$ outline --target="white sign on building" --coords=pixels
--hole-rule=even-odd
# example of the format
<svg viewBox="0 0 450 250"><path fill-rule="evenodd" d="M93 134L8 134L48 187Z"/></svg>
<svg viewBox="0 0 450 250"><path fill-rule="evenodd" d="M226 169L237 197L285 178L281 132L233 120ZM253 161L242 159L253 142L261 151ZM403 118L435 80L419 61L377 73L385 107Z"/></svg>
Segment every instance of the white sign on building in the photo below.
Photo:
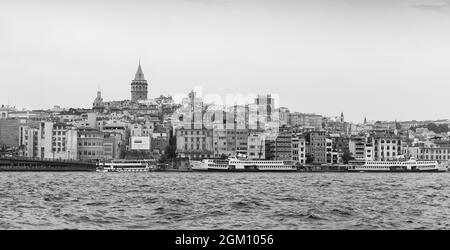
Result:
<svg viewBox="0 0 450 250"><path fill-rule="evenodd" d="M132 137L131 138L131 149L134 150L150 150L150 137L148 136L134 136Z"/></svg>

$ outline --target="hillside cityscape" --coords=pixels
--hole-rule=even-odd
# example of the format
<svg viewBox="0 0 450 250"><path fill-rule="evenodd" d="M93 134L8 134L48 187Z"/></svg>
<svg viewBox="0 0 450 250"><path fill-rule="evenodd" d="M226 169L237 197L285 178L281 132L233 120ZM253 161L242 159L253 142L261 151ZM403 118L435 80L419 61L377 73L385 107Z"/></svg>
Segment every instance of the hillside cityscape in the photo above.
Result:
<svg viewBox="0 0 450 250"><path fill-rule="evenodd" d="M43 159L87 161L96 162L117 159L154 159L162 163L168 163L166 168L189 168L188 160L197 160L213 158L223 159L235 155L249 159L282 160L292 161L299 165L309 165L345 164L352 160L379 160L386 161L414 157L414 159L444 161L450 160L450 135L449 128L450 120L446 119L429 121L372 121L366 118L357 124L346 121L344 111L334 117L328 117L317 114L302 113L285 107L278 107L278 101L275 95L267 94L246 97L247 103L227 105L207 102L195 91L186 94L182 101L178 102L171 96L161 96L151 99L147 98L150 88L139 61L139 66L130 86L131 93L130 100L114 101L104 101L100 90L93 97L92 107L86 108L63 108L56 106L49 110L21 110L3 103L0 108L0 136L1 156Z"/></svg>

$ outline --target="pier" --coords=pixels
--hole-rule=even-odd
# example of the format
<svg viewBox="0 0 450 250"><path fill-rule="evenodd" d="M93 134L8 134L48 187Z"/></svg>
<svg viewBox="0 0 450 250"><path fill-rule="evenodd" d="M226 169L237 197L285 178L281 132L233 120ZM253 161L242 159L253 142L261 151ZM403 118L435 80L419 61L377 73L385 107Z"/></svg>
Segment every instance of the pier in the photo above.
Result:
<svg viewBox="0 0 450 250"><path fill-rule="evenodd" d="M0 172L5 171L50 171L54 172L65 171L82 171L87 172L96 170L96 164L92 162L86 162L71 160L62 160L42 159L38 159L15 157L0 157Z"/></svg>

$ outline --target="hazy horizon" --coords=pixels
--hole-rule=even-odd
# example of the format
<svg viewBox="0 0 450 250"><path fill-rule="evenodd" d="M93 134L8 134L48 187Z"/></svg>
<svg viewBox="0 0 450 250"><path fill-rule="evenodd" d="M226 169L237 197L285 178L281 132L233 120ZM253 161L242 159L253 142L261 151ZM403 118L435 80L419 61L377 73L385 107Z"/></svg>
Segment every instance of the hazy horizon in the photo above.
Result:
<svg viewBox="0 0 450 250"><path fill-rule="evenodd" d="M293 112L315 113L327 116L338 116L343 111L347 120L360 123L366 116L368 120L433 120L450 118L448 99L450 72L447 67L450 63L450 1L409 1L405 0L383 1L332 0L314 1L189 0L149 1L41 1L19 1L0 1L0 104L32 109L46 109L58 105L64 108L90 108L99 88L105 101L130 99L130 86L140 59L143 71L149 83L149 98L165 95L186 94L196 86L202 86L204 94L277 94L280 98L280 106L287 107Z"/></svg>

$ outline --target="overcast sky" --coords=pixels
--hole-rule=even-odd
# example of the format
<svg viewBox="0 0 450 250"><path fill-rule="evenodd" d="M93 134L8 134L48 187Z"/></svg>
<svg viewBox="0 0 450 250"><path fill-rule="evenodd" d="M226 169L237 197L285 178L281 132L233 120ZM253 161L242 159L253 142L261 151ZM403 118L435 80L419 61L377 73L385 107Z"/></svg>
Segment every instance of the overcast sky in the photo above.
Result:
<svg viewBox="0 0 450 250"><path fill-rule="evenodd" d="M139 58L150 88L149 97L170 94L186 93L195 86L202 86L204 94L211 93L222 95L228 94L271 93L280 95L280 105L288 107L291 111L310 112L326 115L339 115L342 110L349 121L361 122L366 115L369 120L397 120L450 118L449 96L450 84L450 6L447 1L365 0L293 1L206 0L122 1L11 1L0 0L0 103L23 108L50 108L55 104L64 107L90 107L99 87L105 101L130 99L130 84L136 71Z"/></svg>

